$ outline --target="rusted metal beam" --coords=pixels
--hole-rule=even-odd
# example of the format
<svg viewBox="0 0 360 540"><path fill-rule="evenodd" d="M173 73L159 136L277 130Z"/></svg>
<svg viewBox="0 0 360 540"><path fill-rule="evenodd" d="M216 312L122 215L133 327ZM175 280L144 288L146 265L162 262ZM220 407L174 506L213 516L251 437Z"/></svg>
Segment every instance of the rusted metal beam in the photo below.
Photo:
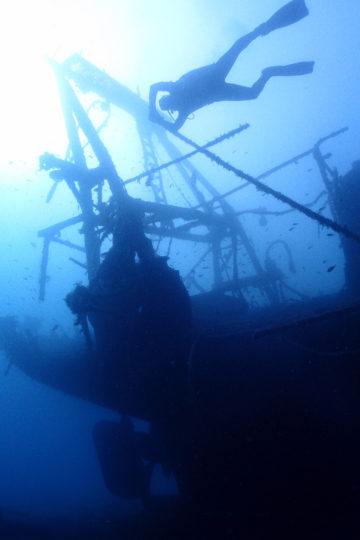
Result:
<svg viewBox="0 0 360 540"><path fill-rule="evenodd" d="M81 252L85 252L85 248L81 246L79 246L69 241L64 240L58 237L53 237L52 240L54 242L65 246L70 248Z"/></svg>
<svg viewBox="0 0 360 540"><path fill-rule="evenodd" d="M61 104L71 151L75 164L83 170L87 169L86 161L74 117L75 115L82 130L87 136L86 129L87 125L84 119L84 115L88 118L84 111L82 115L82 109L77 99L73 90L56 63L52 61L52 65L56 76L59 89ZM100 243L94 225L94 216L92 196L92 186L84 181L80 181L78 191L79 195L78 200L82 211L84 224L83 228L84 234L84 242L86 253L87 267L90 280L95 276L100 263Z"/></svg>
<svg viewBox="0 0 360 540"><path fill-rule="evenodd" d="M213 213L206 213L199 210L194 210L191 208L182 207L173 205L163 205L158 203L137 199L135 202L143 212L153 214L162 219L170 219L181 218L185 220L196 220L202 224L223 227L229 227L229 222L227 216L225 216Z"/></svg>
<svg viewBox="0 0 360 540"><path fill-rule="evenodd" d="M38 236L44 238L49 236L51 237L58 233L62 230L66 228L77 224L82 222L83 220L83 216L81 213L80 215L73 217L63 221L57 223L46 228L42 229L38 232Z"/></svg>
<svg viewBox="0 0 360 540"><path fill-rule="evenodd" d="M175 228L167 229L148 226L144 226L144 231L146 234L165 237L178 239L187 241L205 243L209 244L210 240L209 235L198 235L179 231Z"/></svg>
<svg viewBox="0 0 360 540"><path fill-rule="evenodd" d="M74 54L61 64L63 72L67 77L74 81L81 91L85 93L90 91L94 92L106 100L123 109L137 119L149 122L148 117L148 104L135 93L114 79L78 54Z"/></svg>
<svg viewBox="0 0 360 540"><path fill-rule="evenodd" d="M153 221L161 221L165 219L173 220L177 218L191 221L192 223L189 228L196 227L203 225L215 227L225 230L229 227L229 221L226 216L222 216L218 214L207 214L198 210L194 210L190 208L180 207L173 205L164 205L149 201L133 200L133 204L137 206L142 212L155 215ZM82 222L84 216L81 214L72 218L65 220L41 230L37 233L39 237L52 237L64 229ZM102 225L102 220L100 215L94 215L94 223L98 225ZM178 231L174 229L180 234L186 233L185 227L180 226ZM170 230L162 229L165 236L170 236ZM205 238L206 235L198 237Z"/></svg>
<svg viewBox="0 0 360 540"><path fill-rule="evenodd" d="M271 284L280 279L281 279L282 275L281 273L263 271L262 275L256 275L243 278L226 282L216 289L226 292L227 291L234 291L245 288L250 287L263 288L266 283Z"/></svg>
<svg viewBox="0 0 360 540"><path fill-rule="evenodd" d="M43 248L42 253L40 273L39 284L39 300L44 302L45 296L47 277L47 271L49 255L50 237L44 236Z"/></svg>

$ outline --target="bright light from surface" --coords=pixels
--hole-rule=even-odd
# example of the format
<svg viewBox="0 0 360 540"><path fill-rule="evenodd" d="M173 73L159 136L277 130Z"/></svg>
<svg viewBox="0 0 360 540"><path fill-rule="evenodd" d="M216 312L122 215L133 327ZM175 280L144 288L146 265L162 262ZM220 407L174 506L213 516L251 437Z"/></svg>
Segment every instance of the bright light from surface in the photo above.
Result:
<svg viewBox="0 0 360 540"><path fill-rule="evenodd" d="M1 100L0 163L6 163L10 161L33 161L44 151L61 151L66 143L66 138L55 79L49 66L46 61L46 56L62 62L69 54L82 52L89 58L106 68L106 59L109 55L109 36L103 35L104 26L98 18L109 16L110 3L105 0L99 15L98 5L88 1L80 1L76 2L51 0L21 0L9 1L1 3L2 12L0 18L1 82L0 92ZM119 22L116 47L121 50L121 43L125 42L130 30L123 12ZM127 54L121 56L121 69L125 77L131 66L131 59L126 46Z"/></svg>
<svg viewBox="0 0 360 540"><path fill-rule="evenodd" d="M1 73L1 117L2 121L1 132L1 161L33 159L42 142L53 138L55 129L60 136L59 126L55 126L54 131L56 97L53 78L50 70L44 60L44 55L50 51L50 30L45 12L35 9L36 3L28 2L8 2L5 15L0 22L0 47L2 52Z"/></svg>

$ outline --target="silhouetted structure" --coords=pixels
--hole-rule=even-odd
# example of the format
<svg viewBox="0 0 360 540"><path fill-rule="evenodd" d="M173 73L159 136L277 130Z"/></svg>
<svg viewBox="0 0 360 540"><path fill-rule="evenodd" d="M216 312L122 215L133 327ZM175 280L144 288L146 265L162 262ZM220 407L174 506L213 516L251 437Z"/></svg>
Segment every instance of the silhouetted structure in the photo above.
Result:
<svg viewBox="0 0 360 540"><path fill-rule="evenodd" d="M357 517L359 504L359 362L359 305L340 309L338 296L287 302L273 286L283 279L268 254L262 266L240 222L239 215L225 200L229 193L219 194L196 169L180 169L200 207L186 208L167 204L163 182L157 177L153 202L130 199L105 147L67 80L66 76L130 111L141 125L142 143L149 163L153 157L150 137L152 128L177 165L182 158L166 138L161 127L147 122L147 105L136 96L77 55L55 69L59 82L73 162L45 154L40 162L55 181L65 180L83 213L41 231L44 242L40 290L44 293L50 242L57 242L84 253L89 286L79 286L67 298L90 343L92 336L87 321L94 327L95 345L90 352L76 348L72 340L36 339L11 317L0 319L0 342L10 361L33 379L125 415L120 422L100 422L92 433L107 487L121 497L149 499L149 479L153 463L166 464L174 473L184 507L170 538L258 538L310 538L314 521L329 531L337 521L344 538L346 525ZM177 272L169 267L167 257L158 257L145 233L157 238L165 236L205 244L207 250L194 265L196 269L211 251L214 290L197 295L192 301L199 316L194 333L189 296ZM319 150L320 144L344 130L320 140L315 147L254 178L221 160L217 163L290 206L285 212L298 210L322 224L356 239L357 235L309 209L324 193L305 206L259 183L262 178L312 153L323 172L327 165ZM293 1L260 28L263 34L306 15L304 2ZM267 293L268 305L250 309L241 291L253 286ZM83 222L84 247L60 238L61 229ZM240 239L256 273L239 279L237 258ZM96 169L88 169L78 132L82 128L100 164ZM150 422L150 434L135 432L130 416ZM112 244L101 263L100 252L103 239L111 237ZM108 182L112 196L105 201L102 197L104 180ZM149 176L159 172L157 164L152 162ZM230 247L225 253L220 244L225 237ZM262 208L251 212L263 216L270 212ZM324 174L325 189L332 191ZM202 153L205 148L190 141ZM291 251L287 250L292 271Z"/></svg>
<svg viewBox="0 0 360 540"><path fill-rule="evenodd" d="M154 463L150 447L150 435L144 432L135 432L132 419L124 415L119 423L103 421L96 424L93 431L93 437L106 486L111 492L120 497L128 499L141 498L145 505L150 497L150 487L151 475ZM144 459L148 460L148 464L144 465Z"/></svg>
<svg viewBox="0 0 360 540"><path fill-rule="evenodd" d="M340 222L354 232L360 235L360 160L356 160L352 165L352 169L343 176L338 178L335 185L334 194L334 203ZM342 243L345 259L345 273L346 285L350 293L356 297L360 297L360 248L359 244L346 237L342 237Z"/></svg>
<svg viewBox="0 0 360 540"><path fill-rule="evenodd" d="M155 414L162 414L165 407L169 416L180 406L185 394L186 363L191 341L191 306L189 296L177 272L167 265L167 258L156 256L150 241L143 233L141 216L129 197L125 206L112 205L112 228L113 244L88 287L78 286L66 298L68 305L86 326L84 318L88 317L94 329L96 341L96 353L104 371L104 377L119 385L134 384L138 392Z"/></svg>

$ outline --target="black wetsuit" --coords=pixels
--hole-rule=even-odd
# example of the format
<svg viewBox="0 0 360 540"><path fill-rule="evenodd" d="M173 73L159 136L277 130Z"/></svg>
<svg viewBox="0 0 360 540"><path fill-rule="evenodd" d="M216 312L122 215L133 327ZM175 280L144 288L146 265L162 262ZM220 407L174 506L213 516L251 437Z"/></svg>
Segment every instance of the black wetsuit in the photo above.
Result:
<svg viewBox="0 0 360 540"><path fill-rule="evenodd" d="M274 76L285 76L300 75L311 73L313 69L313 62L302 62L285 66L275 66L264 69L259 79L250 87L227 83L225 80L239 55L248 45L258 37L266 35L277 28L292 24L307 15L308 11L303 0L293 0L281 9L265 23L261 25L251 32L238 39L230 49L215 63L188 72L175 82L161 82L151 85L149 98L150 108L150 119L172 130L177 130L183 125L190 114L199 109L214 102L225 101L239 101L256 99L262 91L270 78ZM163 91L169 93L166 103L162 108L171 112L178 111L178 117L173 123L163 120L156 110L156 98L158 93Z"/></svg>

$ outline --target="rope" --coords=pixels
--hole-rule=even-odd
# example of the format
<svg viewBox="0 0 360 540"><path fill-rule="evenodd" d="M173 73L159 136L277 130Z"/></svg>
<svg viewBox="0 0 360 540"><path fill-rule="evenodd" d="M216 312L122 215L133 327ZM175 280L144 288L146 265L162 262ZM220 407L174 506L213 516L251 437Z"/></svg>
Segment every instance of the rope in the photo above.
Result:
<svg viewBox="0 0 360 540"><path fill-rule="evenodd" d="M205 149L216 145L225 140L227 140L233 137L244 130L248 129L249 124L244 124L218 137L207 143L202 147L197 147L197 149L191 152L180 157L144 172L134 177L130 178L123 182L124 185L141 179L152 175L159 171L169 167L170 166L178 163L189 158L198 153L201 149Z"/></svg>
<svg viewBox="0 0 360 540"><path fill-rule="evenodd" d="M282 211L269 211L266 209L259 208L257 209L252 209L236 212L236 215L253 214L262 216L265 215L269 215L280 216L296 211L296 209L290 209ZM309 207L311 207L315 205L321 197L327 194L325 191L322 191L313 201L304 205L304 206ZM325 203L325 207L326 205L328 203Z"/></svg>
<svg viewBox="0 0 360 540"><path fill-rule="evenodd" d="M205 148L198 145L190 139L183 135L177 132L170 131L174 136L197 149L197 151L208 157L209 159L230 172L254 185L258 190L268 194L306 215L311 219L316 221L322 225L344 235L345 236L354 240L360 244L360 236L352 232L346 227L340 225L331 219L327 218L297 202L289 197L278 191L273 189L251 176L241 170L236 168Z"/></svg>

